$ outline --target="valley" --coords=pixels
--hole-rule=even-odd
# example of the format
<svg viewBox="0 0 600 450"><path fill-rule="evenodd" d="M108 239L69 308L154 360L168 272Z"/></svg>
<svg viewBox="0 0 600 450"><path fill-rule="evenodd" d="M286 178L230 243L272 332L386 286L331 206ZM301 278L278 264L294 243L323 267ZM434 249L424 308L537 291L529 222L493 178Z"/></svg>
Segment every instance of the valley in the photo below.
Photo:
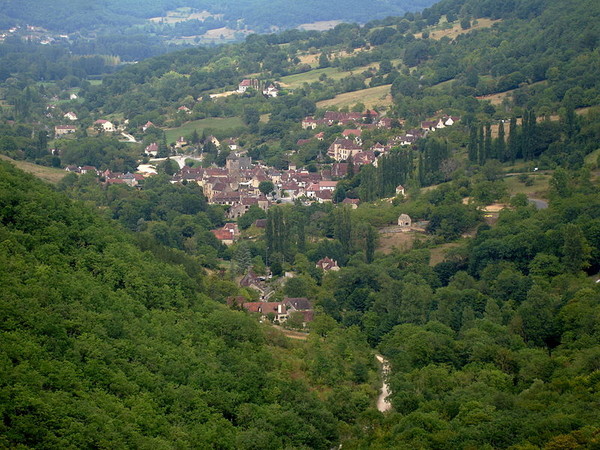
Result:
<svg viewBox="0 0 600 450"><path fill-rule="evenodd" d="M245 1L216 4L152 0L141 11L137 0L101 2L83 17L78 5L56 0L43 18L35 0L24 0L19 11L7 0L1 0L0 28L7 30L0 45L0 408L0 448L214 448L231 449L330 448L519 449L596 448L600 434L597 403L600 338L600 51L599 5L592 0L538 1L445 0L408 6L400 2L331 4ZM67 6L72 14L57 26L57 19Z"/></svg>

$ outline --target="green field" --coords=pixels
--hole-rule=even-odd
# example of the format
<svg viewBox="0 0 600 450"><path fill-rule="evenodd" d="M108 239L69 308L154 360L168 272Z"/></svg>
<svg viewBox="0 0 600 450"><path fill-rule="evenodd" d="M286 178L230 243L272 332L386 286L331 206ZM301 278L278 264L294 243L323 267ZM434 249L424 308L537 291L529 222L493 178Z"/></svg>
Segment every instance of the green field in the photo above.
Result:
<svg viewBox="0 0 600 450"><path fill-rule="evenodd" d="M294 88L300 87L305 83L318 82L321 75L324 74L333 79L340 79L349 74L348 72L339 72L337 68L328 67L330 68L317 69L299 74L290 75L282 77L280 81L285 87Z"/></svg>
<svg viewBox="0 0 600 450"><path fill-rule="evenodd" d="M528 173L529 177L533 180L533 184L531 186L527 186L518 179L518 175L510 175L504 178L504 180L511 195L518 193L523 193L530 197L537 198L545 198L549 188L549 183L551 176L550 174L536 173Z"/></svg>
<svg viewBox="0 0 600 450"><path fill-rule="evenodd" d="M230 118L213 118L203 119L186 123L180 127L165 130L167 144L168 143L176 142L177 139L182 136L189 136L195 129L200 135L204 130L211 129L209 130L223 131L230 130L244 126L242 119L238 117L234 117Z"/></svg>

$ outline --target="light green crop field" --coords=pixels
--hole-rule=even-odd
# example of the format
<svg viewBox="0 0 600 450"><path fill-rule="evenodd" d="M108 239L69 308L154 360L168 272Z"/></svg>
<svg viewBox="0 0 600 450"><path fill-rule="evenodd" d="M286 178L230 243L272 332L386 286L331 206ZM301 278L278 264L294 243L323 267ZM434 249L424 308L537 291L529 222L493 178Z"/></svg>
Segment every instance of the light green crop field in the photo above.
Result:
<svg viewBox="0 0 600 450"><path fill-rule="evenodd" d="M392 104L391 89L391 85L383 85L376 87L342 94L338 95L332 99L324 100L317 103L317 108L325 108L333 106L340 108L347 106L352 106L358 103L363 103L366 108L372 108L376 106L388 106Z"/></svg>

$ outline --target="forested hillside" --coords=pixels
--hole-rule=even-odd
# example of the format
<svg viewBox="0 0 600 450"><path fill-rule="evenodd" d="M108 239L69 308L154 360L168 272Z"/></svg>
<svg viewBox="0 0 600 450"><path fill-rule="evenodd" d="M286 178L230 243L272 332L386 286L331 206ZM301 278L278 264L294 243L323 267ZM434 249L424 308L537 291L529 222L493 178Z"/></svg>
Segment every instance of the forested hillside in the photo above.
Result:
<svg viewBox="0 0 600 450"><path fill-rule="evenodd" d="M242 312L229 311L206 295L219 289L219 281L208 278L190 258L156 246L152 251L141 251L135 239L84 206L76 204L2 161L0 167L0 364L1 446L29 448L104 447L139 448L193 448L203 444L213 448L330 448L339 438L341 421L352 423L355 415L369 406L368 371L362 379L352 375L352 364L373 365L365 339L355 332L330 329L329 337L293 351L279 336L270 346L257 322ZM351 406L340 394L351 387L358 388ZM317 396L309 385L327 387L327 393ZM336 357L331 349L344 348L345 360ZM328 353L329 366L318 362Z"/></svg>
<svg viewBox="0 0 600 450"><path fill-rule="evenodd" d="M343 7L338 1L322 2L311 1L297 2L286 0L267 1L259 0L228 1L190 0L154 0L150 1L130 0L123 1L101 0L92 4L63 0L51 0L42 4L37 0L1 0L0 7L2 22L12 25L15 20L31 25L42 26L56 31L71 32L127 26L144 23L144 19L166 16L167 12L183 7L189 7L199 11L206 11L216 15L223 15L223 24L235 26L238 20L258 32L268 31L274 27L289 28L306 23L334 20L358 22L364 22L393 15L401 15L409 11L416 11L433 4L430 0L407 1L401 0L387 1L377 0L371 1L366 9L364 3L353 0L343 2ZM199 21L192 19L196 26L200 25Z"/></svg>

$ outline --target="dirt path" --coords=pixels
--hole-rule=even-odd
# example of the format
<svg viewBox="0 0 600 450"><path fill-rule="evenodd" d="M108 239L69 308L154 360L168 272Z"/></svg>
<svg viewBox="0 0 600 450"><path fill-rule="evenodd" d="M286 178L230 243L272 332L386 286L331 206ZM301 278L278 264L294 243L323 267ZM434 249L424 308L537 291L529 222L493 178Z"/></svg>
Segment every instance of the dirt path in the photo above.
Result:
<svg viewBox="0 0 600 450"><path fill-rule="evenodd" d="M390 410L392 406L387 399L390 393L389 385L386 380L390 370L388 361L384 357L380 355L376 355L376 359L382 364L382 383L381 392L378 398L377 403L377 409L381 412L386 412Z"/></svg>

